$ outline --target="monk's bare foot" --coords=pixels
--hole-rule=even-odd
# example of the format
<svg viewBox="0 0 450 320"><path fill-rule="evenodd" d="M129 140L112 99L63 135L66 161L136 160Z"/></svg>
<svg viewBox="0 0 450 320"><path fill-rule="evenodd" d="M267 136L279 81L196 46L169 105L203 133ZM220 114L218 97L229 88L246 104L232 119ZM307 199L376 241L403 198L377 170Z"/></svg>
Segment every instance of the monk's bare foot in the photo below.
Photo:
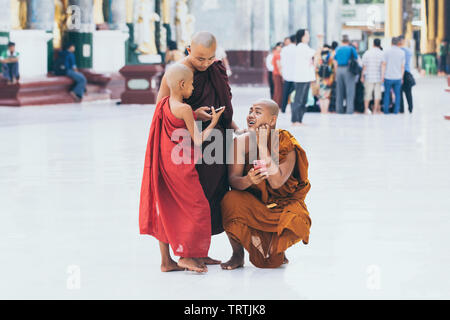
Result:
<svg viewBox="0 0 450 320"><path fill-rule="evenodd" d="M233 254L229 261L226 262L221 264L221 268L225 270L231 270L243 267L244 265L244 255L238 254L233 253Z"/></svg>
<svg viewBox="0 0 450 320"><path fill-rule="evenodd" d="M221 261L219 260L213 259L209 257L203 257L205 258L201 258L204 264L207 265L216 265L221 263Z"/></svg>
<svg viewBox="0 0 450 320"><path fill-rule="evenodd" d="M289 262L289 261L285 255L283 262L283 264L288 264Z"/></svg>
<svg viewBox="0 0 450 320"><path fill-rule="evenodd" d="M204 273L208 271L206 266L201 259L191 258L180 258L178 262L178 266L182 268L188 269L188 270L200 273Z"/></svg>
<svg viewBox="0 0 450 320"><path fill-rule="evenodd" d="M184 271L185 269L186 268L179 267L177 263L173 260L171 258L171 260L164 262L161 265L161 271L164 272L180 271Z"/></svg>

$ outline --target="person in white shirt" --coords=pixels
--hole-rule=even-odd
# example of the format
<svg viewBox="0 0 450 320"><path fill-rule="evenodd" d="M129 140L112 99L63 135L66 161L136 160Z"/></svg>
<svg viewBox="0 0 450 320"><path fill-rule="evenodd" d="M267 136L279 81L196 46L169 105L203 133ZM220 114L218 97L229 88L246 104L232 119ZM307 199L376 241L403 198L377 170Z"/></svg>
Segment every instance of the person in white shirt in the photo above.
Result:
<svg viewBox="0 0 450 320"><path fill-rule="evenodd" d="M273 47L267 56L265 62L266 67L267 71L268 80L270 91L270 96L272 100L273 98L274 91L273 74L273 70L274 68L272 63L273 57L273 52L275 49L275 47Z"/></svg>
<svg viewBox="0 0 450 320"><path fill-rule="evenodd" d="M299 29L296 34L296 39L297 43L296 50L296 59L294 71L295 91L295 97L293 102L291 105L292 111L292 115L291 119L293 126L297 126L302 125L303 117L306 110L306 105L311 82L316 80L314 61L314 57L317 52L308 46L310 38L308 30L304 29Z"/></svg>
<svg viewBox="0 0 450 320"><path fill-rule="evenodd" d="M280 107L282 113L285 113L289 98L290 94L294 91L295 87L295 74L296 52L296 35L292 35L285 40L285 45L281 51L281 71L284 82L283 85L283 97L282 104Z"/></svg>
<svg viewBox="0 0 450 320"><path fill-rule="evenodd" d="M382 96L381 91L382 81L381 76L384 53L381 49L381 43L380 39L376 38L373 43L374 47L365 52L362 59L363 69L362 68L361 82L364 83L365 96L364 100L365 114L370 114L369 107L370 102L374 96L374 103L373 114L381 113L381 104L380 104Z"/></svg>

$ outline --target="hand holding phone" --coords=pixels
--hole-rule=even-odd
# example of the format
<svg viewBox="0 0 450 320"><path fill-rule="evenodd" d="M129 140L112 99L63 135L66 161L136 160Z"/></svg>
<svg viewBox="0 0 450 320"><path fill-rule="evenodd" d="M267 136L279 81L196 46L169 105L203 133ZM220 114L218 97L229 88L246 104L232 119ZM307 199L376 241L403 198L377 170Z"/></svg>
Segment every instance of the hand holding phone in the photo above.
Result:
<svg viewBox="0 0 450 320"><path fill-rule="evenodd" d="M221 115L224 111L224 107L220 108L219 107L216 111L213 106L211 109L212 114L211 112L212 119L211 120L214 125L218 122Z"/></svg>
<svg viewBox="0 0 450 320"><path fill-rule="evenodd" d="M264 172L267 171L266 162L263 160L254 160L253 163L254 169L256 170L260 169L262 171L260 172Z"/></svg>

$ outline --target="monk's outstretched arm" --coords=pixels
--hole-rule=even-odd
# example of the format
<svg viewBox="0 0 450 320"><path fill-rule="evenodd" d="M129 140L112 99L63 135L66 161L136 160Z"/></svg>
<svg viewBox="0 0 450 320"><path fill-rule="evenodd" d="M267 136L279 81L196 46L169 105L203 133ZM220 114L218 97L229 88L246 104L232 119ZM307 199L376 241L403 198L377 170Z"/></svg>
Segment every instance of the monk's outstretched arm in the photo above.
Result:
<svg viewBox="0 0 450 320"><path fill-rule="evenodd" d="M224 109L216 113L213 111L212 119L211 122L207 128L201 132L200 132L198 128L195 124L195 121L191 107L185 103L182 110L182 115L183 119L195 145L200 147L204 141L208 138L218 121L220 117L224 110Z"/></svg>

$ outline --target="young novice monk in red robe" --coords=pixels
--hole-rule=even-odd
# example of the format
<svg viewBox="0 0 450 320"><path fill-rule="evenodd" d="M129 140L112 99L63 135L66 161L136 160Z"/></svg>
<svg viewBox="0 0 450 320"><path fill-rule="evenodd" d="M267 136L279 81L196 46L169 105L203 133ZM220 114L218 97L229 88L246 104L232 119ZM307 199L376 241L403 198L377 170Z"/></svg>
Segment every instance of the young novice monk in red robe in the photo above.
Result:
<svg viewBox="0 0 450 320"><path fill-rule="evenodd" d="M141 190L141 196L139 217L140 233L152 235L160 241L161 260L161 271L166 272L186 269L198 272L206 272L207 268L202 258L207 257L211 238L211 223L209 203L203 191L195 165L199 148L212 131L224 110L216 113L211 107L211 122L207 128L200 133L195 123L194 114L190 105L183 103L183 99L189 98L193 91L193 72L183 64L175 64L169 68L164 77L170 90L170 96L165 97L157 104L151 125L145 160L144 173ZM175 255L181 256L177 264L166 250L169 243Z"/></svg>

